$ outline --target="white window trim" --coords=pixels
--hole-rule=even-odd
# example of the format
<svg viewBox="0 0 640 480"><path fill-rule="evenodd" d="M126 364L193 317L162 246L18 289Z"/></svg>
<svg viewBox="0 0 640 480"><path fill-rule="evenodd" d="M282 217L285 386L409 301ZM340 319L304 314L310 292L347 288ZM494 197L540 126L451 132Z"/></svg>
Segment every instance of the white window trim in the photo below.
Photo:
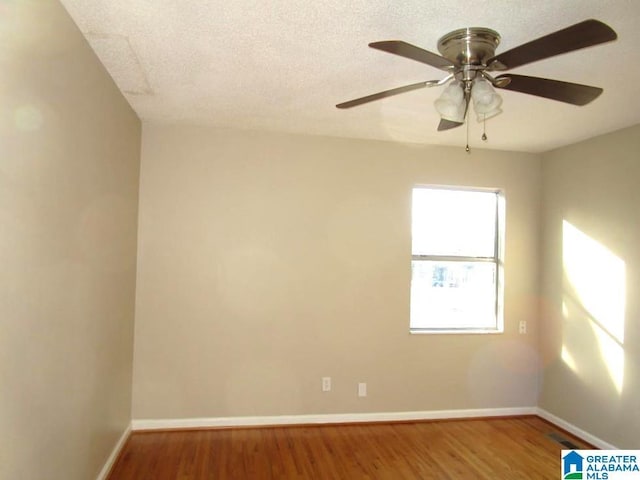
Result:
<svg viewBox="0 0 640 480"><path fill-rule="evenodd" d="M415 260L429 260L462 261L469 258L473 261L488 261L496 263L496 328L436 328L432 327L426 328L410 328L409 333L413 335L466 334L504 334L504 266L506 235L506 210L505 191L501 189L459 186L425 185L415 185L411 191L418 188L437 189L460 191L488 192L495 193L497 197L495 257L476 257L454 256L422 255L411 255L411 263Z"/></svg>

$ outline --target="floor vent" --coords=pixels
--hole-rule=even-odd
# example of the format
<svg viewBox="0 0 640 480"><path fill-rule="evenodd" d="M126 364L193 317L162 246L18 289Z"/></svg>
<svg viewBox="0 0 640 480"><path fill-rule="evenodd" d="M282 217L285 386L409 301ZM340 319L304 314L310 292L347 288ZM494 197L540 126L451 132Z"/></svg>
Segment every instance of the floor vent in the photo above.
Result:
<svg viewBox="0 0 640 480"><path fill-rule="evenodd" d="M577 445L573 443L559 434L554 432L547 434L547 437L562 445L568 449L573 449L571 450L579 449L581 448Z"/></svg>

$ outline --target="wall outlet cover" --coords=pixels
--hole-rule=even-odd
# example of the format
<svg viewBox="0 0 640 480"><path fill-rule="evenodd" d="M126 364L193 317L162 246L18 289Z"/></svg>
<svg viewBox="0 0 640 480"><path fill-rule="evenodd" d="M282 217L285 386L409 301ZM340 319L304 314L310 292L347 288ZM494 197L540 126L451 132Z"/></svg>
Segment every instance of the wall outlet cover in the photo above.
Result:
<svg viewBox="0 0 640 480"><path fill-rule="evenodd" d="M361 397L366 397L367 395L367 384L365 383L359 383L358 386L358 396Z"/></svg>

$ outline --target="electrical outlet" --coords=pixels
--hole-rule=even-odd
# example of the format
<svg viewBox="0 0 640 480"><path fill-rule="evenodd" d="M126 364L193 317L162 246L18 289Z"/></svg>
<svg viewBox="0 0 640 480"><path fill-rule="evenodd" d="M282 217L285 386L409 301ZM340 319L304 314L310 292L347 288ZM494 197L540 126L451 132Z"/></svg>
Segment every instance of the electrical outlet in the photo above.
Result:
<svg viewBox="0 0 640 480"><path fill-rule="evenodd" d="M523 320L519 322L519 333L522 334L526 334L527 332L527 322Z"/></svg>
<svg viewBox="0 0 640 480"><path fill-rule="evenodd" d="M366 397L367 395L367 384L365 383L358 383L358 396L361 397Z"/></svg>
<svg viewBox="0 0 640 480"><path fill-rule="evenodd" d="M331 391L331 377L322 377L322 391L325 392Z"/></svg>

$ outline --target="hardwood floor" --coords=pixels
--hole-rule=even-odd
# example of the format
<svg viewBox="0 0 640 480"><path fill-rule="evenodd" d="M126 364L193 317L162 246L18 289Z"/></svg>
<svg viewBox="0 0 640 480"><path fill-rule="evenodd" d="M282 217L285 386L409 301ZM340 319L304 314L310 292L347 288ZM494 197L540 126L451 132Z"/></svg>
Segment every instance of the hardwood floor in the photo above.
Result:
<svg viewBox="0 0 640 480"><path fill-rule="evenodd" d="M560 452L564 447L547 437L547 433L556 432L583 448L592 448L536 416L511 418L437 421L402 423L275 427L153 432L133 432L110 474L109 480L180 480L203 479L229 480L306 479L346 479L350 480L369 479L393 480L410 479L491 479L560 479Z"/></svg>

